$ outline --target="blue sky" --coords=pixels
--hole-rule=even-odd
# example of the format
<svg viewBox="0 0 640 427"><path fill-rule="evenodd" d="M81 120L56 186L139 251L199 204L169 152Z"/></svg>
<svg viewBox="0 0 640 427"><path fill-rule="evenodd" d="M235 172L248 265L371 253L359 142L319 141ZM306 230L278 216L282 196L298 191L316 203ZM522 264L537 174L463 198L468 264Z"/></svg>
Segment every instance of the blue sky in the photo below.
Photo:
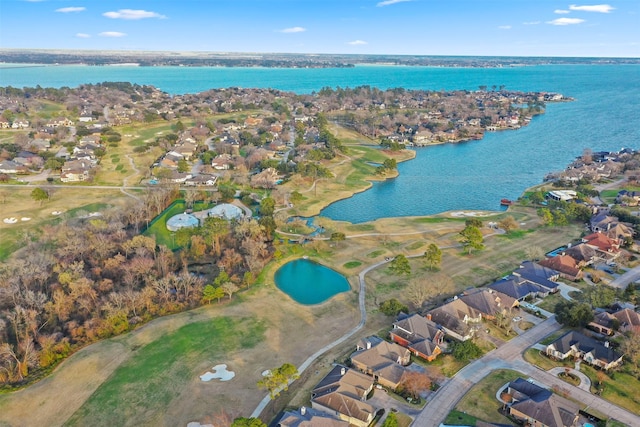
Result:
<svg viewBox="0 0 640 427"><path fill-rule="evenodd" d="M613 0L607 3L540 0L129 0L0 0L0 48L76 49L91 50L147 50L180 51L379 54L522 56L640 57L640 0Z"/></svg>

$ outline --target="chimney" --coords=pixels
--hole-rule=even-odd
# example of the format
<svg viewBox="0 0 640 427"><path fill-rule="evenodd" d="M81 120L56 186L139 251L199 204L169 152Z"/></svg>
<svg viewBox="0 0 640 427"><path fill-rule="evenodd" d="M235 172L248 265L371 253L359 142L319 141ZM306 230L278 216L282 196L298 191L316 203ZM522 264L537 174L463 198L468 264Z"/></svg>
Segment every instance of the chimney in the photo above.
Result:
<svg viewBox="0 0 640 427"><path fill-rule="evenodd" d="M346 372L346 371L345 367L342 367L341 370L341 376L344 376Z"/></svg>
<svg viewBox="0 0 640 427"><path fill-rule="evenodd" d="M301 416L302 415L304 416L306 413L306 408L307 407L303 406L300 409Z"/></svg>
<svg viewBox="0 0 640 427"><path fill-rule="evenodd" d="M371 341L367 340L366 343L366 349L371 349Z"/></svg>
<svg viewBox="0 0 640 427"><path fill-rule="evenodd" d="M609 348L610 344L609 341L605 341L604 346L607 348Z"/></svg>

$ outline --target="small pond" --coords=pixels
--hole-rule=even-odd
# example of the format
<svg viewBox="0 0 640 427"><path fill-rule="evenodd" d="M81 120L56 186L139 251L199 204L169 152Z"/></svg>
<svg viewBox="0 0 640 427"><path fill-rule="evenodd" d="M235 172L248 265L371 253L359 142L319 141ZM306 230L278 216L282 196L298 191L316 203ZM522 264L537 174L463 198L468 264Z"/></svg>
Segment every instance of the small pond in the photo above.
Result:
<svg viewBox="0 0 640 427"><path fill-rule="evenodd" d="M350 290L350 285L344 276L329 268L307 259L298 259L287 263L278 269L275 275L275 282L277 287L288 295L294 300L300 304L309 305L317 304L323 302L340 293Z"/></svg>

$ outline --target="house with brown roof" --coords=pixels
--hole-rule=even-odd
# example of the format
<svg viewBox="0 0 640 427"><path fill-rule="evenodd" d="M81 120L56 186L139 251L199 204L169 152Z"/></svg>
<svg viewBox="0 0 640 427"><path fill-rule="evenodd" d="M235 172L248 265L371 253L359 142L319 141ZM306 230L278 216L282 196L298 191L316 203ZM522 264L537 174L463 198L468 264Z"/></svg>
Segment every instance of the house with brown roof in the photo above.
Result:
<svg viewBox="0 0 640 427"><path fill-rule="evenodd" d="M316 385L311 394L311 401L312 409L323 411L358 427L366 427L372 422L376 412L376 408L366 402L367 396L373 389L374 382L373 378L341 365L337 365Z"/></svg>
<svg viewBox="0 0 640 427"><path fill-rule="evenodd" d="M577 265L581 268L590 265L594 263L598 257L596 250L594 247L584 243L581 243L566 249L562 254L571 256L573 259L577 261Z"/></svg>
<svg viewBox="0 0 640 427"><path fill-rule="evenodd" d="M545 351L548 356L563 360L569 357L579 358L588 363L601 369L608 370L621 364L623 360L623 355L613 350L608 343L603 344L587 336L575 331L570 331L547 346Z"/></svg>
<svg viewBox="0 0 640 427"><path fill-rule="evenodd" d="M545 267L550 268L559 272L560 276L568 280L575 281L579 280L583 277L583 273L575 259L568 255L557 255L538 262L541 265Z"/></svg>
<svg viewBox="0 0 640 427"><path fill-rule="evenodd" d="M640 332L640 314L628 308L624 308L612 313L608 312L599 313L595 316L593 321L589 323L589 327L599 333L606 335L613 335L617 332L622 332L635 331Z"/></svg>
<svg viewBox="0 0 640 427"><path fill-rule="evenodd" d="M410 363L410 356L411 354L409 350L395 343L390 343L376 336L370 336L359 341L356 347L356 351L351 355L350 359L354 367L362 372L372 376L380 384L394 390L401 384L405 371L404 367Z"/></svg>
<svg viewBox="0 0 640 427"><path fill-rule="evenodd" d="M604 260L610 260L614 259L620 255L620 242L617 238L613 239L600 232L596 232L582 238L582 242L590 246L596 250L598 257Z"/></svg>
<svg viewBox="0 0 640 427"><path fill-rule="evenodd" d="M509 398L508 411L511 416L529 426L542 427L576 427L580 425L579 405L553 393L551 391L531 382L519 378L509 383L506 393Z"/></svg>
<svg viewBox="0 0 640 427"><path fill-rule="evenodd" d="M519 302L515 299L501 292L486 288L477 289L477 288L465 292L460 298L465 304L481 313L482 317L488 320L493 320L497 314L504 314L519 306Z"/></svg>
<svg viewBox="0 0 640 427"><path fill-rule="evenodd" d="M401 319L393 323L393 328L390 332L390 338L396 343L409 349L413 354L429 361L433 361L442 351L441 346L444 339L444 332L439 328L437 324L423 316L415 314Z"/></svg>
<svg viewBox="0 0 640 427"><path fill-rule="evenodd" d="M327 413L303 406L296 411L286 411L278 422L277 427L349 427L349 423L343 420L341 420Z"/></svg>
<svg viewBox="0 0 640 427"><path fill-rule="evenodd" d="M482 319L482 314L477 310L470 307L457 297L451 301L436 308L430 311L426 314L426 318L434 322L443 330L446 335L458 340L463 341L470 339L479 327L478 325Z"/></svg>

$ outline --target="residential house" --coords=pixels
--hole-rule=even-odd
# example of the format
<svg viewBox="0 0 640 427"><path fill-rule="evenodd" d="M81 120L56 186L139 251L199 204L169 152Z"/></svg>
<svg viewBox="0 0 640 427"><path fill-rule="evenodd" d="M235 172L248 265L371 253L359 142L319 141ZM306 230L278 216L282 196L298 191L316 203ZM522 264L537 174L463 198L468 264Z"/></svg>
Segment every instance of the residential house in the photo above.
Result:
<svg viewBox="0 0 640 427"><path fill-rule="evenodd" d="M212 175L206 175L202 174L188 179L185 182L186 185L195 186L215 186L216 182L217 182L218 176Z"/></svg>
<svg viewBox="0 0 640 427"><path fill-rule="evenodd" d="M507 389L507 393L509 402L508 411L511 416L520 421L526 426L541 427L576 427L580 425L579 422L580 417L579 413L580 407L578 404L561 397L542 387L526 380L519 378L509 383Z"/></svg>
<svg viewBox="0 0 640 427"><path fill-rule="evenodd" d="M568 255L557 255L538 262L542 266L558 271L560 276L568 280L575 281L579 280L583 277L583 273L575 259Z"/></svg>
<svg viewBox="0 0 640 427"><path fill-rule="evenodd" d="M4 160L0 162L0 173L7 174L11 174L26 173L28 172L28 168L20 164L10 160Z"/></svg>
<svg viewBox="0 0 640 427"><path fill-rule="evenodd" d="M212 159L211 165L214 169L219 170L229 170L232 163L232 156L229 154L221 154Z"/></svg>
<svg viewBox="0 0 640 427"><path fill-rule="evenodd" d="M278 422L277 427L349 427L350 424L346 421L334 417L324 412L303 406L295 411L286 411Z"/></svg>
<svg viewBox="0 0 640 427"><path fill-rule="evenodd" d="M275 187L281 178L276 169L270 167L265 169L259 173L252 176L251 179L251 186L270 189Z"/></svg>
<svg viewBox="0 0 640 427"><path fill-rule="evenodd" d="M169 151L171 152L166 153L161 160L159 166L171 169L176 169L178 166L178 162L183 159L182 155L173 151Z"/></svg>
<svg viewBox="0 0 640 427"><path fill-rule="evenodd" d="M9 129L11 126L10 121L3 117L0 117L0 129Z"/></svg>
<svg viewBox="0 0 640 427"><path fill-rule="evenodd" d="M401 384L405 371L404 366L410 364L410 351L407 349L395 343L390 343L376 336L370 336L359 341L356 347L356 351L351 355L350 359L354 367L362 372L372 376L380 384L394 390Z"/></svg>
<svg viewBox="0 0 640 427"><path fill-rule="evenodd" d="M331 371L316 385L311 394L311 401L312 409L323 411L349 423L357 427L367 427L373 420L376 411L374 407L366 402L367 396L373 389L374 382L373 378L341 365L335 365Z"/></svg>
<svg viewBox="0 0 640 427"><path fill-rule="evenodd" d="M390 338L396 343L409 349L413 354L429 361L432 361L442 352L441 347L444 337L444 333L434 321L430 320L425 317L418 314L416 314L400 319L393 324L393 328L390 332Z"/></svg>
<svg viewBox="0 0 640 427"><path fill-rule="evenodd" d="M629 308L624 308L612 313L606 311L597 314L592 322L590 322L588 326L597 332L606 335L614 335L616 331L623 333L630 331L635 331L640 332L640 314Z"/></svg>
<svg viewBox="0 0 640 427"><path fill-rule="evenodd" d="M503 293L487 288L478 289L476 288L465 292L459 299L463 301L469 307L476 310L481 313L482 317L489 320L493 320L497 314L505 314L511 311L511 309L518 307L519 303L517 300Z"/></svg>
<svg viewBox="0 0 640 427"><path fill-rule="evenodd" d="M21 119L16 119L18 120L14 120L11 126L12 129L24 129L28 128L30 124L29 123L27 120Z"/></svg>
<svg viewBox="0 0 640 427"><path fill-rule="evenodd" d="M620 255L620 241L617 239L613 239L600 232L596 232L582 238L582 242L594 248L599 258L606 260L610 260L614 259Z"/></svg>
<svg viewBox="0 0 640 427"><path fill-rule="evenodd" d="M192 158L196 151L196 144L191 142L184 142L184 143L177 145L174 146L172 151L178 153L183 156L186 160L190 160Z"/></svg>
<svg viewBox="0 0 640 427"><path fill-rule="evenodd" d="M594 247L583 243L581 243L566 249L563 253L564 255L568 255L576 261L579 268L582 268L589 265L593 264L598 258L597 253Z"/></svg>
<svg viewBox="0 0 640 427"><path fill-rule="evenodd" d="M426 314L426 318L434 322L443 330L446 335L451 337L460 341L464 341L471 338L478 327L473 325L481 323L482 317L481 312L470 307L456 296L453 300L430 311Z"/></svg>
<svg viewBox="0 0 640 427"><path fill-rule="evenodd" d="M505 278L490 284L488 288L509 296L518 301L523 301L528 298L545 297L550 293L554 293L558 291L558 285L556 281L559 277L559 272L529 261L526 261L516 270L510 275Z"/></svg>
<svg viewBox="0 0 640 427"><path fill-rule="evenodd" d="M90 175L90 171L92 167L92 163L82 160L71 160L65 162L62 167L61 172L60 178L62 182L76 182L85 181L89 179Z"/></svg>
<svg viewBox="0 0 640 427"><path fill-rule="evenodd" d="M622 190L617 193L616 199L617 203L625 204L629 206L637 206L640 201L640 191L634 191Z"/></svg>
<svg viewBox="0 0 640 427"><path fill-rule="evenodd" d="M590 364L605 370L618 366L622 363L623 356L611 348L607 343L603 344L578 332L570 331L558 339L547 346L546 353L548 356L563 360L570 357L578 358Z"/></svg>
<svg viewBox="0 0 640 427"><path fill-rule="evenodd" d="M67 118L63 117L59 117L49 121L46 125L48 127L54 128L61 127L71 127L75 124L74 123L73 121Z"/></svg>

